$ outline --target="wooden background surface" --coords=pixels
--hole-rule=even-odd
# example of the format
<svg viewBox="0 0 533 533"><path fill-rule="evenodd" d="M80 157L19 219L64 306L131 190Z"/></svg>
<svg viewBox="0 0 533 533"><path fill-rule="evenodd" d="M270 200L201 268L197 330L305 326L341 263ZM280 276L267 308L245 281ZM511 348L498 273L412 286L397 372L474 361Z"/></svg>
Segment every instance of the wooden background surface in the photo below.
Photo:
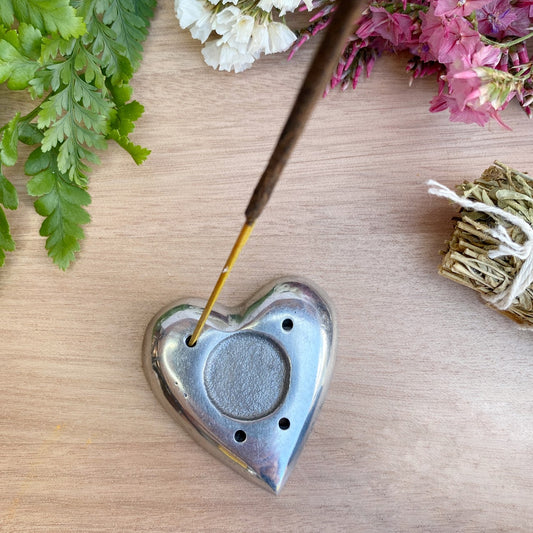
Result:
<svg viewBox="0 0 533 533"><path fill-rule="evenodd" d="M434 178L450 186L477 177L495 158L532 173L531 124L514 103L503 115L513 131L449 123L447 114L430 114L426 108L437 87L434 79L417 82L409 88L402 58L384 58L356 92L334 92L320 103L220 300L234 306L276 276L295 274L309 278L325 290L336 305L339 331L337 361L332 385L316 426L285 489L277 498L240 477L206 453L166 414L149 389L141 368L141 344L146 324L161 307L182 296L207 297L243 220L243 210L280 131L314 49L311 45L289 64L283 56L267 57L241 76L215 72L203 64L199 44L177 26L170 2L160 2L145 50L145 59L134 81L135 95L147 108L133 138L154 151L147 162L139 168L116 146L108 150L91 176L92 220L76 264L64 274L49 262L38 231L41 222L25 192L25 179L20 165L8 171L22 198L18 212L8 214L18 249L0 272L0 528L1 532L352 531L531 531L533 520L533 366L531 333L518 330L510 320L485 307L474 293L438 276L439 252L451 231L455 208L426 194L425 180ZM0 118L4 123L26 100L1 88Z"/></svg>

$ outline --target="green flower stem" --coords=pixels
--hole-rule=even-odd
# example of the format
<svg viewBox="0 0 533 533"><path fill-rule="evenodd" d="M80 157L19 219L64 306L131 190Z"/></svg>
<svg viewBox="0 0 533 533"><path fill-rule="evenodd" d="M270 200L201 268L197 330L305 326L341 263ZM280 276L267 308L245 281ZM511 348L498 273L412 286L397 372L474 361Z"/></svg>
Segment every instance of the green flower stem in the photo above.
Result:
<svg viewBox="0 0 533 533"><path fill-rule="evenodd" d="M406 3L405 8L402 2L394 2L387 4L383 4L379 2L373 2L371 5L375 7L382 7L390 13L398 13L409 14L421 12L426 12L429 10L429 6L426 6L415 3Z"/></svg>
<svg viewBox="0 0 533 533"><path fill-rule="evenodd" d="M483 35L480 36L482 41L486 44L500 48L509 48L513 46L521 43L527 40L533 36L533 31L531 33L513 40L499 43L501 42L494 41Z"/></svg>

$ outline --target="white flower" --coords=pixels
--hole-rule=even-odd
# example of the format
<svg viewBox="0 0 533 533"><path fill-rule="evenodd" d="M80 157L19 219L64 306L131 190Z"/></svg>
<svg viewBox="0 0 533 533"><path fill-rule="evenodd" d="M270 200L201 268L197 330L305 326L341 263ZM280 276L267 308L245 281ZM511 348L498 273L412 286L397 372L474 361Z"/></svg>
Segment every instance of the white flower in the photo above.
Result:
<svg viewBox="0 0 533 533"><path fill-rule="evenodd" d="M260 0L260 1L257 6L259 8L266 12L269 12L273 9L274 5L274 0Z"/></svg>
<svg viewBox="0 0 533 533"><path fill-rule="evenodd" d="M180 23L180 25L183 29L187 29L198 21L212 14L211 10L206 5L202 0L175 0L175 7L176 15Z"/></svg>
<svg viewBox="0 0 533 533"><path fill-rule="evenodd" d="M238 73L251 67L254 61L254 57L247 52L241 52L227 43L220 43L219 40L210 42L204 46L202 52L205 61L209 66L222 71L234 71Z"/></svg>
<svg viewBox="0 0 533 533"><path fill-rule="evenodd" d="M249 15L244 15L236 6L230 6L225 8L215 16L214 29L221 37L218 44L227 43L232 47L236 49L241 53L247 53L255 23L255 19Z"/></svg>
<svg viewBox="0 0 533 533"><path fill-rule="evenodd" d="M260 22L252 16L245 14L235 5L239 0L175 0L175 9L181 27L189 29L192 36L204 43L214 31L221 37L217 40L210 42L204 46L202 52L205 62L212 67L220 70L240 72L250 67L255 60L262 54L270 54L285 51L295 42L296 36L286 25L280 22ZM302 0L259 0L266 9L271 4L278 9L294 9ZM217 13L213 6L218 4L226 5Z"/></svg>
<svg viewBox="0 0 533 533"><path fill-rule="evenodd" d="M286 51L293 43L296 39L296 35L291 31L289 27L282 23L278 22L272 22L268 25L269 43L269 52L265 53L274 53Z"/></svg>
<svg viewBox="0 0 533 533"><path fill-rule="evenodd" d="M274 7L280 10L280 15L283 16L287 12L292 12L296 10L302 2L302 0L260 0L257 7L269 13ZM313 8L313 4L312 0L304 0L305 5L309 11Z"/></svg>
<svg viewBox="0 0 533 533"><path fill-rule="evenodd" d="M214 25L214 29L219 35L223 35L231 31L232 27L235 25L238 20L242 15L240 9L234 6L228 6L218 13L215 18Z"/></svg>
<svg viewBox="0 0 533 533"><path fill-rule="evenodd" d="M243 15L238 19L231 32L233 40L238 43L244 43L248 44L251 38L252 33L254 26L255 19L248 15Z"/></svg>
<svg viewBox="0 0 533 533"><path fill-rule="evenodd" d="M269 36L267 26L265 22L261 24L255 24L252 31L251 40L248 49L249 53L257 59L262 53L269 54L270 52Z"/></svg>
<svg viewBox="0 0 533 533"><path fill-rule="evenodd" d="M212 31L212 14L208 17L201 19L194 24L190 28L190 32L192 37L199 40L204 43L210 35Z"/></svg>
<svg viewBox="0 0 533 533"><path fill-rule="evenodd" d="M216 70L220 64L221 47L217 46L216 42L208 42L202 50L202 54L207 65L211 66Z"/></svg>
<svg viewBox="0 0 533 533"><path fill-rule="evenodd" d="M246 15L241 15L229 31L223 34L219 42L224 43L226 42L234 48L238 49L242 53L248 51L248 48L254 27L255 20L253 17Z"/></svg>
<svg viewBox="0 0 533 533"><path fill-rule="evenodd" d="M207 4L201 0L175 0L175 5L176 15L182 28L189 29L193 38L198 39L202 42L205 42L213 30L214 18L213 13Z"/></svg>

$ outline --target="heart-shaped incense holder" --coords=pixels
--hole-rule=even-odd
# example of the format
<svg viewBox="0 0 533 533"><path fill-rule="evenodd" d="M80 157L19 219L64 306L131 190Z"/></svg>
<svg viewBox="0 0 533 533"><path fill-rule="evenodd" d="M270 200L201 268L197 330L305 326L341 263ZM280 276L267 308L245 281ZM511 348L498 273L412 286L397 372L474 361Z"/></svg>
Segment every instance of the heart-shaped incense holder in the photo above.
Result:
<svg viewBox="0 0 533 533"><path fill-rule="evenodd" d="M291 471L311 429L326 392L333 368L335 330L332 311L324 296L307 282L282 278L265 287L248 302L239 308L227 309L215 306L196 345L190 348L187 343L206 303L196 300L183 300L165 309L151 321L145 337L143 363L146 376L155 394L171 415L181 422L205 448L243 475L275 493L279 492Z"/></svg>

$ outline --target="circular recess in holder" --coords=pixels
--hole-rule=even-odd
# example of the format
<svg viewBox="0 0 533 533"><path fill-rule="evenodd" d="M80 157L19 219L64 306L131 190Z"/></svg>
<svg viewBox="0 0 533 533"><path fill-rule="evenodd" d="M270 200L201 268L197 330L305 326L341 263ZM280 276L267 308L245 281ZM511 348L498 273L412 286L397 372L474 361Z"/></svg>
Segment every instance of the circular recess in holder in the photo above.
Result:
<svg viewBox="0 0 533 533"><path fill-rule="evenodd" d="M206 303L197 299L182 300L163 310L150 323L144 341L143 366L147 378L156 396L166 409L209 451L243 475L275 493L280 491L291 471L311 429L328 387L334 363L335 326L331 308L323 294L307 282L296 279L280 279L266 286L244 305L233 309L215 306L196 345L190 347L187 343Z"/></svg>

